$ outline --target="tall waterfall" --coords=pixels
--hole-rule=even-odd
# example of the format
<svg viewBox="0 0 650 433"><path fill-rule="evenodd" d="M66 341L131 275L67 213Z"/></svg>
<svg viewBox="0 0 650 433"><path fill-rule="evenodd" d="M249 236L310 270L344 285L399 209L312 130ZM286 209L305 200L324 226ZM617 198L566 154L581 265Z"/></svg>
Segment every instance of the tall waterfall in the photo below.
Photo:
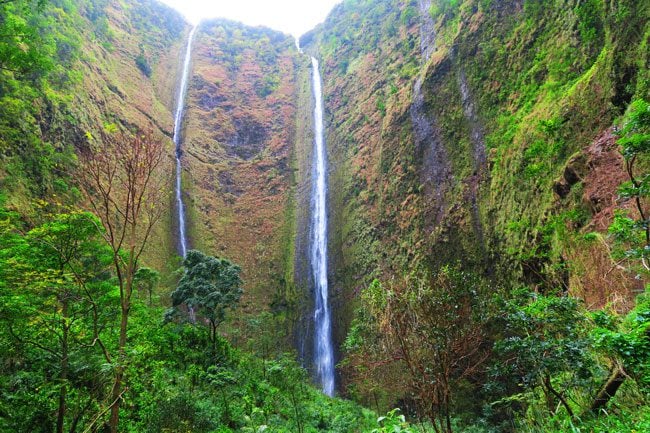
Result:
<svg viewBox="0 0 650 433"><path fill-rule="evenodd" d="M179 252L182 257L185 257L188 249L188 242L186 234L186 229L185 206L183 201L181 180L182 176L181 157L182 159L182 139L181 135L185 101L187 91L189 76L192 45L196 29L195 26L190 32L188 38L183 66L174 122L173 141L175 145L176 159L176 178L175 193L177 210L179 235Z"/></svg>
<svg viewBox="0 0 650 433"><path fill-rule="evenodd" d="M327 166L323 122L323 110L322 87L318 61L312 56L312 83L315 102L314 115L314 145L312 175L311 222L311 244L310 251L315 300L314 307L314 322L315 326L314 349L314 361L318 379L325 394L333 396L335 388L334 353L332 340L331 319L328 298L328 258L327 243L328 239L327 220Z"/></svg>

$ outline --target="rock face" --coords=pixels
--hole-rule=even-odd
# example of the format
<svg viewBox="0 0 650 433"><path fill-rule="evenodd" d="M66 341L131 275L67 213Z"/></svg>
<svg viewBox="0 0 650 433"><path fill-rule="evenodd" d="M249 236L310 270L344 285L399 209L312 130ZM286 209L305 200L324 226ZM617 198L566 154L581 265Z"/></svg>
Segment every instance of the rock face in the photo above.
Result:
<svg viewBox="0 0 650 433"><path fill-rule="evenodd" d="M76 93L71 110L79 122L77 132L81 136L87 131L94 131L105 123L112 122L131 130L153 130L157 138L164 141L168 157L164 162L166 172L173 173L174 146L171 139L173 132L173 116L184 46L190 26L178 12L155 1L146 0L123 3L112 1L96 2L103 9L88 13L88 27L96 31L99 22L105 23L106 29L97 38L84 40L82 66L84 79ZM165 277L177 267L174 231L169 228L173 226L173 212L171 208L156 227L145 255L145 261L148 265L160 270ZM171 204L173 191L170 183L168 195Z"/></svg>
<svg viewBox="0 0 650 433"><path fill-rule="evenodd" d="M96 1L48 2L35 15L48 21L47 37L55 41L56 49L46 54L48 62L54 64L49 73L35 72L26 75L3 70L0 74L0 116L3 125L0 129L0 188L7 196L7 206L29 217L38 211L33 208L34 199L80 205L76 187L74 153L88 144L88 134L93 134L109 122L124 130L153 131L155 137L165 142L169 157L163 164L172 172L173 146L171 142L173 98L175 93L181 49L189 26L177 12L155 1L145 0L128 0L121 2L109 0ZM147 264L165 271L168 267L175 267L169 259L174 256L174 239L169 227L172 217L165 215L163 223L158 226L149 251L145 252ZM20 116L31 118L28 122L4 110L13 106L11 102L25 104Z"/></svg>
<svg viewBox="0 0 650 433"><path fill-rule="evenodd" d="M203 22L198 31L193 51L192 68L184 133L184 190L188 197L191 245L204 251L231 259L242 267L245 291L242 303L245 314L267 310L277 293L282 294L292 278L287 276L287 266L294 254L286 255L293 243L293 161L293 147L296 131L297 65L298 53L290 36L260 28L252 28L224 20Z"/></svg>
<svg viewBox="0 0 650 433"><path fill-rule="evenodd" d="M301 39L306 50L322 59L331 175L330 244L334 309L338 314L335 333L340 343L345 336L359 290L376 278L387 281L415 270L430 270L446 263L461 262L464 267L485 275L506 275L510 281L522 281L542 291L561 287L583 297L594 309L609 301L629 299L638 283L633 275L617 270L596 275L592 267L613 267L606 242L583 245L584 234L595 230L605 234L615 209L626 209L628 205L616 201L618 185L626 178L610 127L634 96L648 98L648 55L643 35L648 35L648 9L631 0L623 0L607 6L576 1L536 2L467 0L456 2L410 0L376 1L346 1L336 7L324 23ZM617 11L632 11L635 18L625 23L615 18ZM551 242L550 229L561 242Z"/></svg>

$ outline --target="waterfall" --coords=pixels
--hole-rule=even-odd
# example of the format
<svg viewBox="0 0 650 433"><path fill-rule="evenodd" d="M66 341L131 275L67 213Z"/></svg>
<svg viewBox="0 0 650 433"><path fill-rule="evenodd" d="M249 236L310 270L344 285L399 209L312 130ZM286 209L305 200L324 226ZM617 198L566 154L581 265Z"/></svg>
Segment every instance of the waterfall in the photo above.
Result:
<svg viewBox="0 0 650 433"><path fill-rule="evenodd" d="M181 164L182 152L182 139L181 135L185 101L187 91L190 68L191 53L196 27L193 27L189 34L186 48L176 109L175 114L174 122L173 141L175 145L176 161L176 175L175 194L178 220L179 252L182 257L185 257L188 249L188 242L186 234L186 229L185 206L183 201L181 180L182 176L182 168Z"/></svg>
<svg viewBox="0 0 650 433"><path fill-rule="evenodd" d="M323 126L323 110L322 87L318 61L312 56L312 76L313 94L315 102L314 113L314 145L312 175L311 222L311 240L310 253L312 274L314 283L314 322L315 326L314 345L314 361L318 380L321 385L323 392L329 396L333 396L335 388L334 353L332 341L331 318L328 300L328 259L327 242L328 238L327 223L327 168L325 144Z"/></svg>

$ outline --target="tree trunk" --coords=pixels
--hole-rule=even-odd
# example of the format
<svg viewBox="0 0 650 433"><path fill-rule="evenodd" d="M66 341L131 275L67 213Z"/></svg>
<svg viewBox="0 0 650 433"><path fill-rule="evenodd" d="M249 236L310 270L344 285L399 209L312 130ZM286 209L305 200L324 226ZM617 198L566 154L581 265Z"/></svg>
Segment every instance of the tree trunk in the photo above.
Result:
<svg viewBox="0 0 650 433"><path fill-rule="evenodd" d="M596 413L606 406L611 399L616 393L625 380L626 376L623 370L620 366L615 366L606 382L599 391L590 408L591 411Z"/></svg>
<svg viewBox="0 0 650 433"><path fill-rule="evenodd" d="M113 433L118 433L119 413L122 395L122 389L124 373L125 354L125 349L127 338L127 334L129 307L128 301L122 303L122 310L120 328L118 355L118 365L116 368L115 380L111 395L112 406L111 407L111 414L109 422L110 432Z"/></svg>
<svg viewBox="0 0 650 433"><path fill-rule="evenodd" d="M69 363L68 354L68 340L69 326L68 322L69 318L69 308L67 294L64 294L62 305L62 320L63 324L62 328L61 351L61 368L60 377L61 385L59 393L59 403L57 415L57 433L63 433L66 409L67 384Z"/></svg>
<svg viewBox="0 0 650 433"><path fill-rule="evenodd" d="M216 330L217 326L215 321L211 320L210 321L210 337L212 348L212 354L215 358L217 353L216 348Z"/></svg>
<svg viewBox="0 0 650 433"><path fill-rule="evenodd" d="M556 397L565 408L570 418L574 418L574 414L568 403L561 393L554 389L552 385L551 379L549 375L545 375L544 383L549 392Z"/></svg>
<svg viewBox="0 0 650 433"><path fill-rule="evenodd" d="M295 388L291 388L291 400L294 410L296 422L298 430L298 433L303 433L303 428L301 420L301 418L298 407L298 403L297 399L295 395Z"/></svg>

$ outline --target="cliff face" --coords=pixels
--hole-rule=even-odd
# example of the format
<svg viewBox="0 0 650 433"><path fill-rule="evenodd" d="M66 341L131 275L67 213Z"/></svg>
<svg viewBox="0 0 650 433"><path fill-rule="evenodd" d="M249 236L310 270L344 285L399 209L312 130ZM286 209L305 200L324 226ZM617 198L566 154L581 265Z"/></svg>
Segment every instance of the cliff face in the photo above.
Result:
<svg viewBox="0 0 650 433"><path fill-rule="evenodd" d="M359 290L367 285L378 273L378 263L383 248L379 240L380 207L374 205L379 196L377 163L381 160L384 137L382 133L387 97L393 97L407 103L407 80L399 75L400 69L415 60L417 27L410 25L402 25L400 19L403 6L386 2L378 2L373 4L344 2L331 13L324 25L302 38L301 46L321 59L321 71L324 83L325 122L329 169L329 204L330 299L335 317L333 331L337 342L342 342L353 314L355 297Z"/></svg>
<svg viewBox="0 0 650 433"><path fill-rule="evenodd" d="M399 275L455 262L484 275L527 283L542 290L561 287L583 297L592 308L616 299L628 299L641 284L632 273L616 267L610 255L606 231L615 209L629 207L617 201L617 187L626 176L610 128L634 97L648 97L648 7L640 2L622 0L611 3L559 0L551 2L515 1L373 1L349 0L336 7L323 25L301 39L307 50L322 57L331 177L331 258L338 341L344 338L357 292L376 277L388 281Z"/></svg>
<svg viewBox="0 0 650 433"><path fill-rule="evenodd" d="M262 28L252 28L224 20L204 22L198 31L193 51L192 70L186 116L184 150L184 188L189 198L191 243L193 247L231 259L242 267L245 292L242 303L243 311L248 314L266 310L272 302L281 303L291 298L292 273L293 215L294 201L293 144L296 133L296 78L298 53L290 36Z"/></svg>
<svg viewBox="0 0 650 433"><path fill-rule="evenodd" d="M28 75L3 69L0 78L2 124L0 131L1 152L0 183L8 207L18 211L28 220L37 219L42 206L53 211L71 203L80 204L80 195L75 186L76 152L87 144L87 132L92 134L109 122L128 130L152 130L155 136L165 142L169 157L164 163L169 172L173 171L172 113L182 46L189 27L178 13L155 1L122 2L96 0L75 2L61 1L47 2L41 12L34 12L33 20L39 31L38 44L44 46L39 62ZM174 255L173 238L168 228L172 220L169 213L158 227L146 259L148 264L162 270L175 267L167 260ZM46 200L40 205L34 206L38 199Z"/></svg>
<svg viewBox="0 0 650 433"><path fill-rule="evenodd" d="M85 29L81 70L84 78L76 90L72 108L72 114L77 120L76 130L78 134L99 129L106 123L114 123L129 130L152 130L157 139L164 141L167 158L163 162L166 174L174 171L173 120L185 43L190 27L176 11L156 1L145 0L131 3L101 2L85 11L89 27ZM170 208L156 226L144 258L147 265L160 270L165 277L175 270L180 264L173 259L176 254L174 233L171 229L173 222L173 191L171 182L165 193L166 201L158 205ZM81 8L89 7L82 3Z"/></svg>
<svg viewBox="0 0 650 433"><path fill-rule="evenodd" d="M279 32L218 20L203 23L195 39L183 135L183 185L189 216L191 246L227 258L242 266L245 283L244 316L273 308L280 312L308 297L294 289L294 270L296 219L306 220L308 208L296 212L296 182L309 171L309 165L296 166L307 158L301 152L310 152L309 83L297 85L298 76L307 77L308 58L299 55L292 38ZM43 32L37 42L43 46L43 65L24 74L0 69L0 148L2 160L0 167L1 200L8 208L19 212L27 220L37 221L41 213L72 203L83 207L82 198L76 186L76 152L88 145L88 138L109 123L129 131L153 131L155 137L165 143L164 173L174 174L173 118L180 76L190 25L175 11L155 1L80 0L76 2L54 0L44 5L44 10L34 14L35 25ZM171 176L162 206L169 209L155 228L143 262L163 273L163 290L173 285L180 260L177 255L176 220ZM299 92L304 109L299 117L296 109ZM4 46L0 46L0 62L4 61ZM306 145L293 146L297 140L304 140ZM27 13L16 9L17 17ZM300 129L295 125L300 116Z"/></svg>

